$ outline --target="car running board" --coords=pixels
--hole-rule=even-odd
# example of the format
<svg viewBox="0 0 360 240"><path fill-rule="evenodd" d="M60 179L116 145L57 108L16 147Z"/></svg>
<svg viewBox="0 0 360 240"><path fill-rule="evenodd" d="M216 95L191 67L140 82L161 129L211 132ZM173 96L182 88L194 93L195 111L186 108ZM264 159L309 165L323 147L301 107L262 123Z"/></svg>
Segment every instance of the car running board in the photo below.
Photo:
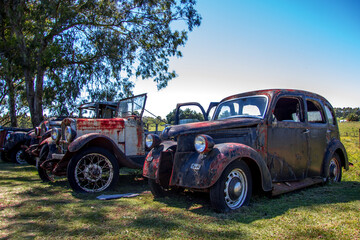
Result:
<svg viewBox="0 0 360 240"><path fill-rule="evenodd" d="M273 183L274 186L272 192L271 191L272 196L275 196L292 191L303 188L313 185L322 183L325 181L321 178L306 178L300 181L292 182Z"/></svg>

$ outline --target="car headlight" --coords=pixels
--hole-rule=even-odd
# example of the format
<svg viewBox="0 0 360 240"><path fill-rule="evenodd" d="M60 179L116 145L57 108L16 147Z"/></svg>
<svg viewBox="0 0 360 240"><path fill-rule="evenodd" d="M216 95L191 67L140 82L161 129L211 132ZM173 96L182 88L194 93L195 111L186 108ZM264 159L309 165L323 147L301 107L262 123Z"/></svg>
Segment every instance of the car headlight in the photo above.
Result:
<svg viewBox="0 0 360 240"><path fill-rule="evenodd" d="M60 139L60 134L59 129L55 128L53 128L51 134L52 139L56 142L58 142Z"/></svg>
<svg viewBox="0 0 360 240"><path fill-rule="evenodd" d="M69 126L68 125L65 129L65 137L66 141L70 143L71 142L75 139L76 135L76 131Z"/></svg>
<svg viewBox="0 0 360 240"><path fill-rule="evenodd" d="M35 130L35 132L36 136L40 136L41 132L41 128L40 127L36 127Z"/></svg>
<svg viewBox="0 0 360 240"><path fill-rule="evenodd" d="M147 134L145 141L146 147L150 149L155 147L159 146L159 145L161 142L161 140L159 136L155 134L149 134L148 136Z"/></svg>
<svg viewBox="0 0 360 240"><path fill-rule="evenodd" d="M45 123L45 127L46 131L50 130L50 126L49 121L46 121Z"/></svg>
<svg viewBox="0 0 360 240"><path fill-rule="evenodd" d="M9 132L6 136L6 137L7 142L10 138L10 134Z"/></svg>
<svg viewBox="0 0 360 240"><path fill-rule="evenodd" d="M206 135L199 135L195 138L194 145L194 146L197 152L201 153L205 153L211 151L214 146L215 145L213 140L210 136Z"/></svg>

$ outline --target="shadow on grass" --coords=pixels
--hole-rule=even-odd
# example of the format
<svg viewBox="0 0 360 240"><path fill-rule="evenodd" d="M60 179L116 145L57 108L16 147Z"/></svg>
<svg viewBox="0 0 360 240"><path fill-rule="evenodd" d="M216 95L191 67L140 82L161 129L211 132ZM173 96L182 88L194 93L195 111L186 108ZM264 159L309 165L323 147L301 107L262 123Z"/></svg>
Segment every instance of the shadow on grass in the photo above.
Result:
<svg viewBox="0 0 360 240"><path fill-rule="evenodd" d="M195 193L187 192L176 195L172 194L164 198L155 198L154 201L160 202L169 206L186 209L197 214L235 220L242 223L249 223L261 219L270 219L279 216L292 209L302 207L314 207L321 205L352 202L360 200L360 182L342 182L338 183L328 184L324 186L317 185L285 194L275 197L267 197L263 195L257 195L253 196L249 206L245 206L231 213L216 213L211 207L209 194L205 193Z"/></svg>

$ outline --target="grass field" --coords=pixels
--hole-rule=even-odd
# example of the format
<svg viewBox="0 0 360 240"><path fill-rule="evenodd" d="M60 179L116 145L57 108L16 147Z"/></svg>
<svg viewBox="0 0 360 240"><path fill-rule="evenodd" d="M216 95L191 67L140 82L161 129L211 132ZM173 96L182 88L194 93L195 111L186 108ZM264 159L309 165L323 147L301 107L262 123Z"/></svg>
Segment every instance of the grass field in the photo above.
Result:
<svg viewBox="0 0 360 240"><path fill-rule="evenodd" d="M146 182L141 176L141 171L125 171L121 173L120 180L115 192L110 193L140 193L138 197L103 201L95 199L98 195L76 194L69 188L65 179L52 183L42 183L37 175L35 167L0 162L0 239L141 239L164 239L168 238L179 239L360 239L360 181L359 140L358 131L360 123L341 123L340 127L343 142L346 147L350 161L355 165L343 173L343 182L334 184L314 187L272 198L257 196L252 199L250 206L241 208L238 212L229 214L217 214L210 209L208 194L186 193L161 199L154 199L149 190Z"/></svg>

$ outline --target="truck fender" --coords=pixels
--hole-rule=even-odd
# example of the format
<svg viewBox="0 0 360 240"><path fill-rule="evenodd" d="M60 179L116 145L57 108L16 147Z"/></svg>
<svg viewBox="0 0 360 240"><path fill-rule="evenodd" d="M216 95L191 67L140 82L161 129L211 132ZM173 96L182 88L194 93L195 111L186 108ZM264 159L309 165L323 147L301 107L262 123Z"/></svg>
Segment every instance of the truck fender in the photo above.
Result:
<svg viewBox="0 0 360 240"><path fill-rule="evenodd" d="M85 146L95 146L102 147L109 150L110 152L114 153L115 156L120 166L132 168L138 168L139 166L135 162L128 158L126 156L119 148L115 142L110 138L104 135L97 133L90 133L80 136L82 137L76 138L73 142L72 141L68 147L68 152L66 153L66 157L69 153L71 156L82 149Z"/></svg>
<svg viewBox="0 0 360 240"><path fill-rule="evenodd" d="M148 154L144 162L143 171L143 176L148 178L153 179L158 183L159 183L163 186L168 186L172 171L174 157L174 153L176 149L177 143L173 141L168 141L161 143L159 147L153 148Z"/></svg>
<svg viewBox="0 0 360 240"><path fill-rule="evenodd" d="M169 185L176 185L186 187L205 189L214 185L220 177L227 166L234 161L241 159L247 163L252 172L257 173L254 177L259 177L262 188L265 191L272 191L272 182L270 173L265 162L257 151L246 145L238 143L225 143L221 144L216 144L212 150L207 155L195 153L188 159L186 161L186 165L184 160L178 162L183 162L177 165L177 155L175 158L172 177Z"/></svg>
<svg viewBox="0 0 360 240"><path fill-rule="evenodd" d="M346 150L344 146L339 140L334 138L335 139L332 139L330 143L329 143L324 156L322 168L322 177L325 177L327 166L324 165L328 164L334 153L337 153L339 156L341 160L342 167L346 170L349 170L349 165L348 158Z"/></svg>

